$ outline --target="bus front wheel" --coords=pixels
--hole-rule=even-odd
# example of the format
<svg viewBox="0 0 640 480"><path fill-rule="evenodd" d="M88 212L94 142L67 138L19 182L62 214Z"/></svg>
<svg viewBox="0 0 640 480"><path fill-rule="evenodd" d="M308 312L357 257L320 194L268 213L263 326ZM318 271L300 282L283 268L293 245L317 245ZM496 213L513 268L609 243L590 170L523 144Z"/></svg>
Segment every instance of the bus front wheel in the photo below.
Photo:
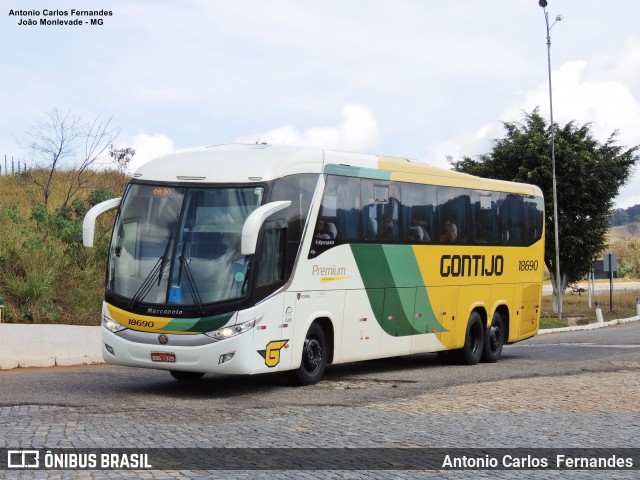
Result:
<svg viewBox="0 0 640 480"><path fill-rule="evenodd" d="M287 377L290 382L295 385L303 386L316 384L322 377L325 369L327 358L327 351L325 333L318 323L311 324L311 326L305 338L302 353L301 363L298 369L286 372Z"/></svg>
<svg viewBox="0 0 640 480"><path fill-rule="evenodd" d="M466 365L474 365L478 363L481 357L483 352L485 334L485 328L480 315L475 311L471 313L467 326L464 346L456 352L459 362Z"/></svg>

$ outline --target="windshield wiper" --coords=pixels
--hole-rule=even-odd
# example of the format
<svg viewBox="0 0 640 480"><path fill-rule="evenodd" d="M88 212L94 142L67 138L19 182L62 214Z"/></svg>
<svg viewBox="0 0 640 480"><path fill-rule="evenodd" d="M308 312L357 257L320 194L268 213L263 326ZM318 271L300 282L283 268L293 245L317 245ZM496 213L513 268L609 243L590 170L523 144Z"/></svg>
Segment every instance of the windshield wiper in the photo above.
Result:
<svg viewBox="0 0 640 480"><path fill-rule="evenodd" d="M192 297L194 302L198 308L199 312L204 315L204 310L202 306L202 301L196 284L190 269L189 263L190 259L184 256L185 250L186 242L184 242L182 250L182 254L178 258L180 265L180 269L178 277L178 285L180 285L182 276L182 272L184 272L187 285Z"/></svg>
<svg viewBox="0 0 640 480"><path fill-rule="evenodd" d="M159 257L156 263L145 279L129 302L128 307L132 308L145 298L148 293L149 293L157 279L157 284L159 287L167 264L167 258L173 234L170 234L164 250L163 255Z"/></svg>

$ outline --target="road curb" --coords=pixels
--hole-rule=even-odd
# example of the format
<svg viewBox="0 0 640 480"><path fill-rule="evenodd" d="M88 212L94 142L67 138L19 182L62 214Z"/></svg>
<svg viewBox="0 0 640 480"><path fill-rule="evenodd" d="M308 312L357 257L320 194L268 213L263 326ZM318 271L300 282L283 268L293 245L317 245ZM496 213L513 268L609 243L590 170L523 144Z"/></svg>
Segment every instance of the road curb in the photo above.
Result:
<svg viewBox="0 0 640 480"><path fill-rule="evenodd" d="M562 332L579 331L588 330L592 330L636 321L640 321L640 316L636 316L623 319L617 319L605 322L599 323L594 323L586 325L573 326L557 328L545 329L541 329L538 331L538 335L543 334Z"/></svg>
<svg viewBox="0 0 640 480"><path fill-rule="evenodd" d="M31 367L66 366L103 363L101 348L101 337L100 326L51 325L13 324L1 323L0 328L0 370L24 367Z"/></svg>

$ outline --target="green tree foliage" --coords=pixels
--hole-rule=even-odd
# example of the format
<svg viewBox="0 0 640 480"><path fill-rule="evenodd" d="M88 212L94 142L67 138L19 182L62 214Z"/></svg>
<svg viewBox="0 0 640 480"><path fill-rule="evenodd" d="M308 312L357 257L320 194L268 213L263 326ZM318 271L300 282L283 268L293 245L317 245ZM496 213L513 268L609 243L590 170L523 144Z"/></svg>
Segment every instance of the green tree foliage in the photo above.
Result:
<svg viewBox="0 0 640 480"><path fill-rule="evenodd" d="M616 253L618 260L618 276L622 277L640 279L640 239L635 238L626 240L622 239L617 240L610 245L612 252Z"/></svg>
<svg viewBox="0 0 640 480"><path fill-rule="evenodd" d="M589 271L593 259L605 249L608 220L614 199L620 188L629 178L638 159L637 151L639 146L628 148L617 145L617 132L612 133L604 143L598 142L592 135L590 124L578 125L572 121L563 127L555 126L555 150L558 203L560 257L560 273L563 293L568 284L582 279ZM525 113L522 122L505 122L506 137L493 140L493 151L473 159L467 157L451 164L455 170L485 177L535 184L541 188L545 196L546 226L545 263L553 278L555 274L555 262L553 217L552 174L549 125L536 109L530 113Z"/></svg>
<svg viewBox="0 0 640 480"><path fill-rule="evenodd" d="M98 218L95 249L82 248L82 219L90 206L117 195L112 192L122 192L128 180L127 176L115 170L102 170L95 173L95 187L81 196L65 204L63 187L57 177L63 173L55 174L52 183L53 188L49 208L45 207L29 188L30 182L18 175L0 177L0 230L2 237L0 244L0 295L5 301L5 317L7 322L48 322L82 324L98 324L103 290L105 262L111 228L115 212L110 212Z"/></svg>

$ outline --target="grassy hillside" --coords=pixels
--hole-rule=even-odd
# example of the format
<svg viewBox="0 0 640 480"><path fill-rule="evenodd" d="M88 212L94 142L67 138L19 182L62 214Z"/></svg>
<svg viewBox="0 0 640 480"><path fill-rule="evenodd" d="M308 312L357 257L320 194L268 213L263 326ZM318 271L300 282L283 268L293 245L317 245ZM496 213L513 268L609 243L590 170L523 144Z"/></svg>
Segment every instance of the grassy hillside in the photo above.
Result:
<svg viewBox="0 0 640 480"><path fill-rule="evenodd" d="M609 231L608 238L610 242L621 239L625 239L640 238L640 222L628 222L621 225L616 226L612 226Z"/></svg>
<svg viewBox="0 0 640 480"><path fill-rule="evenodd" d="M24 174L0 177L0 295L5 301L5 321L12 322L98 324L101 300L103 296L104 272L108 238L114 213L104 215L99 221L96 238L97 248L89 249L82 247L82 218L90 206L104 199L120 195L129 177L114 171L90 172L86 179L89 185L61 209L67 191L65 173L54 176L54 188L50 197L48 209L44 207L42 191L35 184L29 174Z"/></svg>

